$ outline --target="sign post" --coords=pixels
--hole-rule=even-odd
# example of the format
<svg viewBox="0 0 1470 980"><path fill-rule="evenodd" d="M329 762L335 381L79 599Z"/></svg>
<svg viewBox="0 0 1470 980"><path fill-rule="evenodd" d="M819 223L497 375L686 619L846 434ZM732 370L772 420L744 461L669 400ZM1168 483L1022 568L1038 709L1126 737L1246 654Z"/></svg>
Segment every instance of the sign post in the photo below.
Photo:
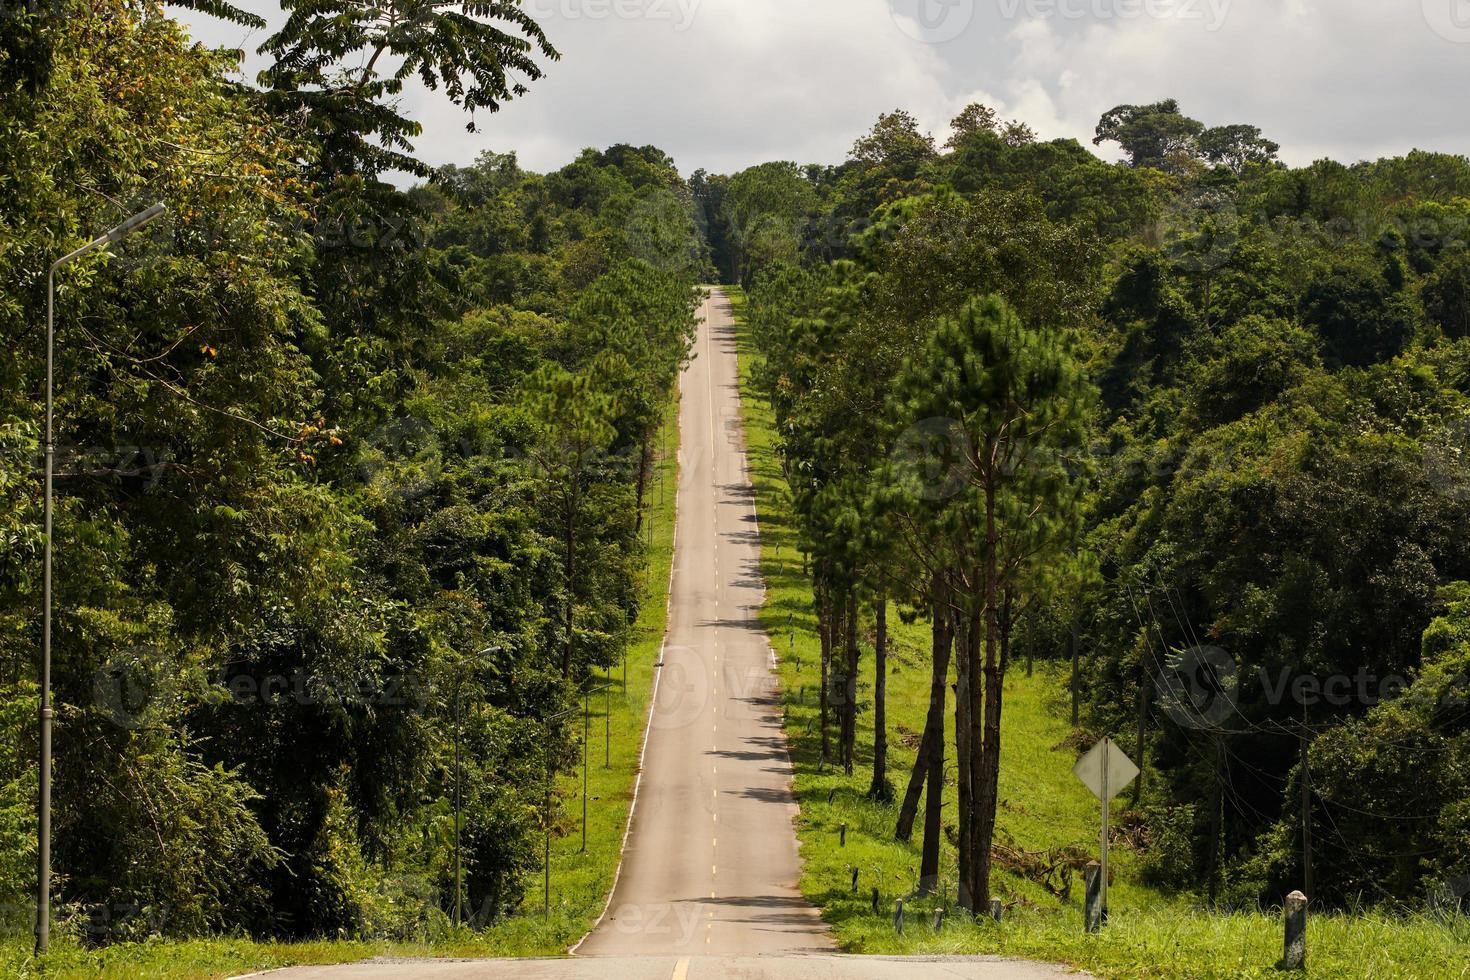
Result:
<svg viewBox="0 0 1470 980"><path fill-rule="evenodd" d="M1105 737L1081 757L1073 768L1074 773L1102 803L1100 876L1101 918L1105 924L1108 913L1108 889L1110 801L1138 777L1139 769L1109 737Z"/></svg>

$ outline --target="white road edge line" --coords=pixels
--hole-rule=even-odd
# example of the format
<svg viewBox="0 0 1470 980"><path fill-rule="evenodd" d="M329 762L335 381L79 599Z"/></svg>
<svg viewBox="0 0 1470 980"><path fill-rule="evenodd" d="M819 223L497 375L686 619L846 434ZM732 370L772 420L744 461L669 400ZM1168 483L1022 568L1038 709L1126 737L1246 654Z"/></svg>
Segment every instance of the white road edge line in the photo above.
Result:
<svg viewBox="0 0 1470 980"><path fill-rule="evenodd" d="M681 436L677 457L674 507L675 515L671 545L670 571L666 594L666 622L659 649L658 662L640 749L638 767L630 808L620 849L619 862L601 914L588 932L568 950L568 956L576 956L580 948L601 926L610 911L621 877L636 813L652 722L664 667L667 642L671 629L671 616L674 577L677 570L679 522L680 518L679 496L684 448L682 438L682 426L679 415L682 411L684 393L682 379L679 387L680 411L675 417ZM711 301L712 291L706 301L706 305Z"/></svg>

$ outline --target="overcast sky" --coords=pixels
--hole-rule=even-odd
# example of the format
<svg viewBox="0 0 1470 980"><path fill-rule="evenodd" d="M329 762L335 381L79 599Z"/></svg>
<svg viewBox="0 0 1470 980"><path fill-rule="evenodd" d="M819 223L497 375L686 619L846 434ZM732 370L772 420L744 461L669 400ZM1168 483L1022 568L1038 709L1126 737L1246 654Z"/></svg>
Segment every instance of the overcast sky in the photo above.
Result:
<svg viewBox="0 0 1470 980"><path fill-rule="evenodd" d="M464 116L441 96L415 88L404 96L408 113L424 125L417 152L430 163L469 163L483 150L517 150L524 166L541 172L563 166L583 147L652 143L671 153L685 174L699 168L726 174L772 158L835 164L881 111L904 107L940 138L958 109L977 99L1030 124L1043 138L1072 137L1089 142L1099 115L1116 104L1178 97L1185 112L1210 125L1244 122L1260 125L1292 165L1327 156L1346 161L1400 154L1414 148L1470 153L1465 97L1470 94L1470 0L525 0L563 56L529 94L493 115L481 113L479 133L466 133ZM184 11L199 40L254 50L266 36ZM279 23L280 9L268 0L235 1Z"/></svg>

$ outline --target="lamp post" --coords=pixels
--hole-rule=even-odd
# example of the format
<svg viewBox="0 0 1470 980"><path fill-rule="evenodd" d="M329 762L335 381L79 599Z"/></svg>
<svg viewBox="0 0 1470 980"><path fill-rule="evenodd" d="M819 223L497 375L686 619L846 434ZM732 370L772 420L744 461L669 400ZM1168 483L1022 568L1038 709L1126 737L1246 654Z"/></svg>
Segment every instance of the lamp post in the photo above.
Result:
<svg viewBox="0 0 1470 980"><path fill-rule="evenodd" d="M574 707L545 718L546 735L544 742L544 749L546 776L545 783L544 840L544 893L543 918L549 920L551 815L553 786L552 753L552 742L551 733L552 725L576 712L578 708Z"/></svg>
<svg viewBox="0 0 1470 980"><path fill-rule="evenodd" d="M39 712L40 760L38 804L38 869L35 953L38 957L49 949L52 726L54 715L50 699L52 616L53 493L55 447L54 442L54 310L55 278L59 269L95 249L118 241L162 214L167 209L161 202L133 215L92 241L58 259L49 266L47 280L47 316L44 489L43 624L41 671L41 700Z"/></svg>
<svg viewBox="0 0 1470 980"><path fill-rule="evenodd" d="M582 798L581 853L585 853L587 849L587 831L588 809L589 777L588 757L590 744L590 698L593 694L605 692L612 686L609 684L599 688L583 690L583 703L584 725L582 751L583 785ZM610 739L610 726L608 732Z"/></svg>
<svg viewBox="0 0 1470 980"><path fill-rule="evenodd" d="M463 923L462 906L462 862L461 839L462 813L462 756L461 752L462 730L461 695L464 679L463 669L456 679L454 704L455 726L454 754L455 758L454 821L455 889L455 923L457 927ZM502 650L501 646L491 646L480 651L474 656L477 660Z"/></svg>
<svg viewBox="0 0 1470 980"><path fill-rule="evenodd" d="M588 754L590 735L590 692L584 692L583 699L584 726L582 747L583 779L582 800L581 853L585 853L587 849L587 824L589 779L588 768Z"/></svg>
<svg viewBox="0 0 1470 980"><path fill-rule="evenodd" d="M544 741L546 777L544 827L544 894L543 917L549 919L551 816L554 773L552 767L551 749L552 743L551 730L555 723L576 713L580 709L574 704L571 708L548 717L543 722L546 728L546 737ZM588 768L588 757L590 722L590 695L609 691L611 683L591 690L584 687L581 691L583 702L580 708L584 716L582 751L583 785L582 796L581 853L586 853L587 833Z"/></svg>

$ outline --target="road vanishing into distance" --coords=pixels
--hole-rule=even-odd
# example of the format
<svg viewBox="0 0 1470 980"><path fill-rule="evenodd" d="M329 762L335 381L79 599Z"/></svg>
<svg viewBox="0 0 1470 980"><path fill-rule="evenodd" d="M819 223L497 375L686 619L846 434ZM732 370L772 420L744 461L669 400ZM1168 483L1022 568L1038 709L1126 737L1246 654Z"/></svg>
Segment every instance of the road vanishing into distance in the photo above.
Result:
<svg viewBox="0 0 1470 980"><path fill-rule="evenodd" d="M801 898L792 778L769 642L758 621L764 592L759 565L759 529L743 444L734 327L728 302L720 293L707 300L691 363L681 379L681 454L676 541L668 632L630 836L607 916L576 952L587 955L733 955L833 951L817 910Z"/></svg>
<svg viewBox="0 0 1470 980"><path fill-rule="evenodd" d="M815 908L798 891L800 864L795 826L797 807L791 791L793 772L781 723L772 649L757 620L765 592L759 570L759 529L741 427L735 332L730 303L717 289L705 303L692 360L682 376L680 478L669 624L629 835L614 892L603 919L567 960L375 961L347 966L291 968L268 975L293 980L386 980L392 978L514 977L529 980L703 980L718 977L812 980L933 976L1031 979L1072 975L1049 965L984 958L911 959L839 956Z"/></svg>

